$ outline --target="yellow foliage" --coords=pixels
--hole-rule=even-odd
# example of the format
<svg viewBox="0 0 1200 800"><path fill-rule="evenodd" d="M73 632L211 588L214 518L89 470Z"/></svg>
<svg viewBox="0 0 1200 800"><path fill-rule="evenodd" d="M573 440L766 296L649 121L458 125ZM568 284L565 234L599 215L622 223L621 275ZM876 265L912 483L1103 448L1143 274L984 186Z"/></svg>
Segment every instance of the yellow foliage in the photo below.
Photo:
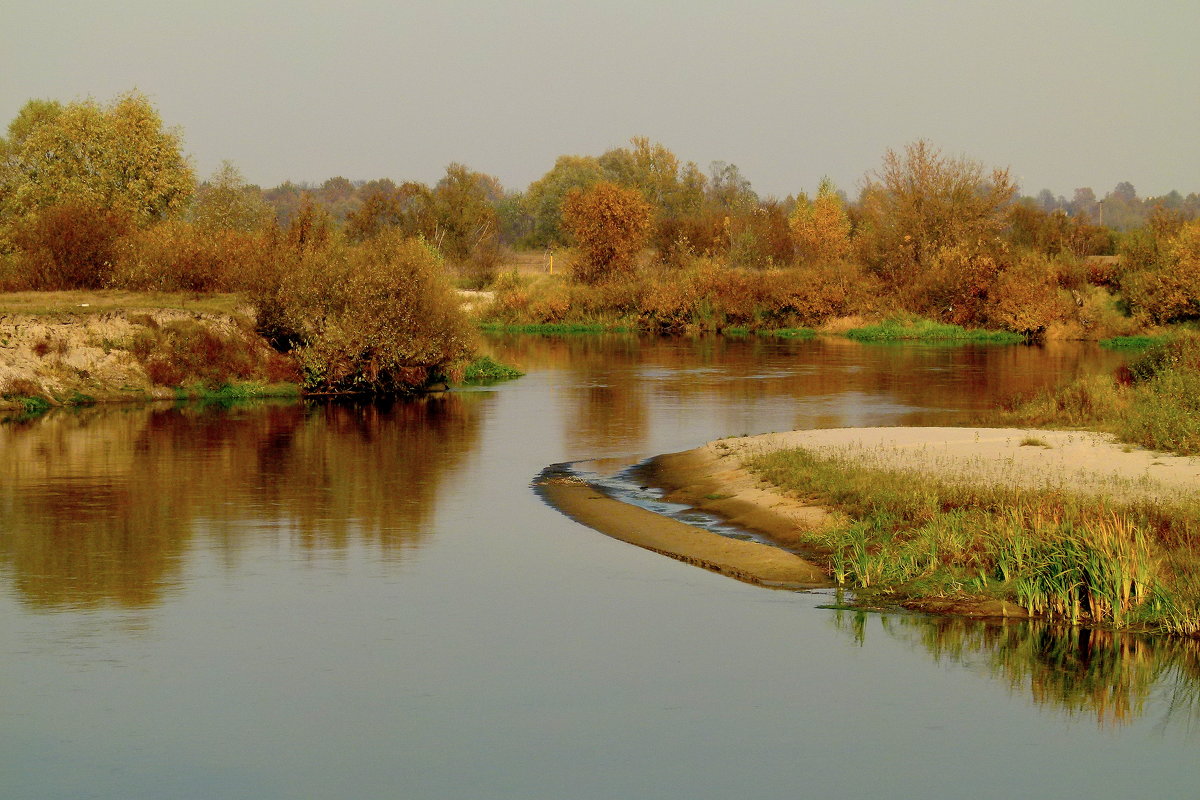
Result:
<svg viewBox="0 0 1200 800"><path fill-rule="evenodd" d="M843 260L849 255L851 242L851 223L842 201L829 179L822 179L816 199L811 201L802 193L789 220L789 225L794 242L803 260L827 263Z"/></svg>
<svg viewBox="0 0 1200 800"><path fill-rule="evenodd" d="M194 190L194 173L180 149L180 133L166 129L146 96L131 91L104 107L91 100L71 103L31 124L16 152L10 153L5 177L8 212L18 215L65 202L81 202L129 216L137 225L181 214L185 210Z"/></svg>
<svg viewBox="0 0 1200 800"><path fill-rule="evenodd" d="M281 246L270 262L276 273L264 280L254 298L261 329L280 347L290 347L306 371L306 382L310 387L341 390L402 390L424 385L445 376L472 353L475 338L457 296L444 278L442 261L436 251L425 243L388 229L366 243L349 246L337 241L321 249L297 249Z"/></svg>
<svg viewBox="0 0 1200 800"><path fill-rule="evenodd" d="M1175 234L1168 237L1160 246L1160 256L1146 269L1122 278L1122 287L1132 307L1148 314L1157 322L1162 323L1200 316L1200 219L1181 225Z"/></svg>

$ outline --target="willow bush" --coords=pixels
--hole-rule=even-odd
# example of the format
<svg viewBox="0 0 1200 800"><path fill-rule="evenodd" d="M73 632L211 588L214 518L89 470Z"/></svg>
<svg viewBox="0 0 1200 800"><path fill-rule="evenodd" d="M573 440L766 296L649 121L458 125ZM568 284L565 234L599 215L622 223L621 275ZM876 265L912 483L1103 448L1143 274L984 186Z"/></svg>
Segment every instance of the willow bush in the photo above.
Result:
<svg viewBox="0 0 1200 800"><path fill-rule="evenodd" d="M307 389L338 391L406 391L446 379L458 371L473 352L474 335L454 292L445 279L439 254L423 241L388 230L366 242L353 246L337 240L312 248L295 248L283 243L252 296L262 333L279 349L291 352L303 368Z"/></svg>

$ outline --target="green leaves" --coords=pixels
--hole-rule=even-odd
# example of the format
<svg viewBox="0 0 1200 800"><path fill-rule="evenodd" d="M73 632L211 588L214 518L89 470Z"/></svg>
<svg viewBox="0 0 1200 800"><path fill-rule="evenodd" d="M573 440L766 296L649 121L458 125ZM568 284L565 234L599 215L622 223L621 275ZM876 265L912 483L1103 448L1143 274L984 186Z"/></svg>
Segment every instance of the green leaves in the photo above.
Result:
<svg viewBox="0 0 1200 800"><path fill-rule="evenodd" d="M62 106L46 101L30 101L10 126L0 198L8 215L20 216L64 202L81 202L124 214L140 225L182 214L195 190L194 172L181 151L180 133L166 129L149 100L140 93L130 92L103 106L90 99Z"/></svg>

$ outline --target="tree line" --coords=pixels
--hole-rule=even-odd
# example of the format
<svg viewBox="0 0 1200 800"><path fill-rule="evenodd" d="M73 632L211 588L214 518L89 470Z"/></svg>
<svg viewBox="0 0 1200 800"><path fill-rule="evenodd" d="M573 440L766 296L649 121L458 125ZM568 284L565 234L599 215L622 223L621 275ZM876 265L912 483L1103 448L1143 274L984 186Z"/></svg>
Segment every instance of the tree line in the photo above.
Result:
<svg viewBox="0 0 1200 800"><path fill-rule="evenodd" d="M285 183L267 190L251 184L229 163L199 181L182 149L181 133L164 125L147 97L131 92L108 103L30 100L0 138L0 290L115 286L150 289L233 290L283 286L282 263L337 251L336 259L372 263L355 249L373 247L395 255L398 241L414 238L428 253L434 267L457 271L461 286L489 286L511 250L570 248L572 273L580 286L642 280L640 295L620 302L646 304L682 281L668 276L700 271L787 272L754 283L778 285L780 296L766 302L796 306L796 318L872 310L853 298L887 296L894 306L945 321L1036 332L1072 316L1088 325L1115 314L1156 324L1200 315L1200 195L1143 198L1125 181L1099 199L1090 188L1077 189L1070 201L1049 191L1024 197L1007 171L945 154L924 140L885 153L880 165L866 174L854 198L825 178L813 196L761 197L733 163L713 162L706 171L643 136L598 155L565 155L522 191L508 191L492 176L452 162L438 182L330 179L319 185ZM265 317L272 318L279 296L262 303ZM299 333L276 330L279 343Z"/></svg>

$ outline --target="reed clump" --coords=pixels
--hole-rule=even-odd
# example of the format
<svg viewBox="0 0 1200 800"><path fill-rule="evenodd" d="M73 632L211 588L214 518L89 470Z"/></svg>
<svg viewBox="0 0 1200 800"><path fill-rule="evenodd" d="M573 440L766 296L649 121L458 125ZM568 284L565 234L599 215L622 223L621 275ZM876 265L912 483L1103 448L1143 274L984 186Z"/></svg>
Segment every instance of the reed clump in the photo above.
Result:
<svg viewBox="0 0 1200 800"><path fill-rule="evenodd" d="M1143 501L1122 502L1061 491L952 483L885 469L867 468L800 449L760 455L747 465L768 482L840 512L843 522L809 534L808 544L838 582L870 590L897 601L928 597L1001 599L1017 603L1030 613L1071 622L1117 627L1135 626L1186 636L1200 636L1200 564L1195 543L1200 540L1200 506L1189 500L1166 505Z"/></svg>

